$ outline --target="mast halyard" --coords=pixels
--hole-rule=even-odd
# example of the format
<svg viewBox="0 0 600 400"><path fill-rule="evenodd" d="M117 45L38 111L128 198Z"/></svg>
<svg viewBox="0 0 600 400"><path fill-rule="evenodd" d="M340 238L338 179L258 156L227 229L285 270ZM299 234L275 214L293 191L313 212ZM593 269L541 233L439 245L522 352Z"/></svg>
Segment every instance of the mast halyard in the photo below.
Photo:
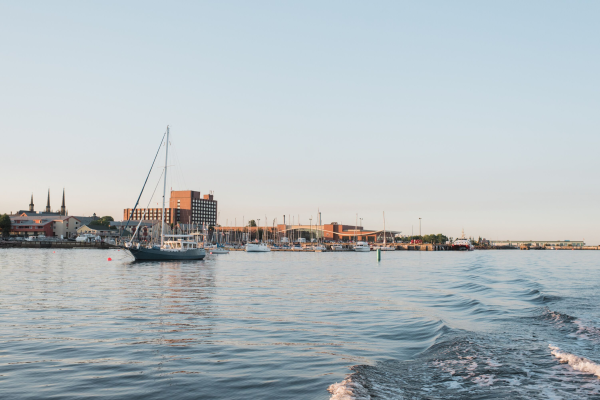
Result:
<svg viewBox="0 0 600 400"><path fill-rule="evenodd" d="M166 219L165 210L165 198L166 194L167 172L168 153L169 137L169 126L167 126L167 136L165 154L164 180L163 195L162 210L161 241L161 249L164 245L164 241L165 217Z"/></svg>

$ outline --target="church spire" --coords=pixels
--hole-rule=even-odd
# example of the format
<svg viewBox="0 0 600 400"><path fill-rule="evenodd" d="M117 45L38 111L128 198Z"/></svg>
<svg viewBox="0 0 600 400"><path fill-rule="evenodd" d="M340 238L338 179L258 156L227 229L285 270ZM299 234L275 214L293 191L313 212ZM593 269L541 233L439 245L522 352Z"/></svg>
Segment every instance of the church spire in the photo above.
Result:
<svg viewBox="0 0 600 400"><path fill-rule="evenodd" d="M29 210L30 212L34 212L33 193L31 196L31 200L29 206Z"/></svg>
<svg viewBox="0 0 600 400"><path fill-rule="evenodd" d="M49 213L51 212L50 201L50 191L48 188L48 196L47 201L46 212Z"/></svg>
<svg viewBox="0 0 600 400"><path fill-rule="evenodd" d="M65 191L63 187L63 193L61 209L60 215L64 216L66 215L65 198Z"/></svg>

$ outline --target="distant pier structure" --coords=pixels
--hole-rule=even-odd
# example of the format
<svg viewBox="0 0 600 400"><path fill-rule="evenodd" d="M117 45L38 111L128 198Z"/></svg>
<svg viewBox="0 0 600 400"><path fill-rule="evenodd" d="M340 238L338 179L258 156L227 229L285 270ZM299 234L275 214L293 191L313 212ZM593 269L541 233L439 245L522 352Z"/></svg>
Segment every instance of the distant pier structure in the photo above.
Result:
<svg viewBox="0 0 600 400"><path fill-rule="evenodd" d="M545 241L535 240L490 240L490 245L493 247L512 247L519 248L523 246L530 248L546 248L551 247L558 248L573 247L578 248L585 247L584 241L568 240Z"/></svg>

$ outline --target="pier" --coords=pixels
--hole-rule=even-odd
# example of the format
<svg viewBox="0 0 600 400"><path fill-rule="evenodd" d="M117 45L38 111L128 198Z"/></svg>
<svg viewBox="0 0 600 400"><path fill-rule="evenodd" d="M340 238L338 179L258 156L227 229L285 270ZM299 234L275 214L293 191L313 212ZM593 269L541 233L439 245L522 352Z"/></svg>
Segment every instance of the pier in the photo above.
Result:
<svg viewBox="0 0 600 400"><path fill-rule="evenodd" d="M119 248L118 246L112 245L106 242L85 242L63 241L48 240L48 241L39 240L33 241L0 241L0 248L42 248L65 249L104 249Z"/></svg>

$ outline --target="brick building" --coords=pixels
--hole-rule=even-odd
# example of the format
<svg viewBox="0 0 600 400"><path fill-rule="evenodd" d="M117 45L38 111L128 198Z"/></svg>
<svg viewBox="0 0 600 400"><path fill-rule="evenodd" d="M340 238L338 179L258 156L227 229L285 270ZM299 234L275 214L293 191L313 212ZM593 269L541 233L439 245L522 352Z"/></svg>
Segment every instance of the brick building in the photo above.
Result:
<svg viewBox="0 0 600 400"><path fill-rule="evenodd" d="M10 216L11 222L11 230L10 235L17 236L33 236L60 237L67 238L77 236L77 229L81 226L81 222L76 218L72 216L64 216L44 215L28 216L24 213L21 215L16 215Z"/></svg>
<svg viewBox="0 0 600 400"><path fill-rule="evenodd" d="M313 225L277 225L277 229L282 235L293 238L302 235L302 232L310 232L313 238L322 238L327 241L354 241L352 240L362 241L375 242L384 240L384 230L366 230L361 226L339 224L335 222L328 224L324 224L319 226ZM388 242L394 242L394 235L401 233L397 231L386 230L385 235Z"/></svg>
<svg viewBox="0 0 600 400"><path fill-rule="evenodd" d="M171 195L168 208L165 208L165 222L170 223L185 223L215 225L217 222L217 202L214 198L212 193L201 196L201 192L187 190L185 191L171 191ZM133 209L125 209L123 219L127 221L132 214L132 220L156 220L160 221L162 218L162 208L138 208L132 213Z"/></svg>

